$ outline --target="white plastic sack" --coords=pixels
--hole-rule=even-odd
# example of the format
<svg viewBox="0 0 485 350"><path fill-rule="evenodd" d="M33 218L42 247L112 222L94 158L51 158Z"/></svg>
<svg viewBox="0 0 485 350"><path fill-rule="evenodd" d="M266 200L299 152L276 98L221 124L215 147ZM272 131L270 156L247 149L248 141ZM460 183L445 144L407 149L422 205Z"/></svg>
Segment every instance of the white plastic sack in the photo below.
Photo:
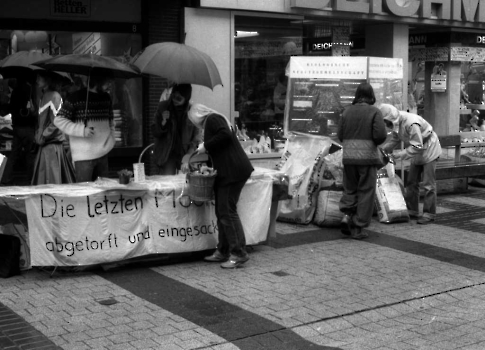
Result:
<svg viewBox="0 0 485 350"><path fill-rule="evenodd" d="M376 196L375 201L379 222L384 223L391 223L396 222L409 221L409 216L405 200L403 195L401 182L400 178L392 173L395 176L389 177L385 176L377 178Z"/></svg>
<svg viewBox="0 0 485 350"><path fill-rule="evenodd" d="M301 134L292 134L288 139L287 145L282 159L281 170L289 176L289 193L293 198L281 202L277 219L280 221L303 224L307 224L311 223L315 212L318 190L320 185L319 174L323 173L324 158L329 152L332 142L329 137Z"/></svg>
<svg viewBox="0 0 485 350"><path fill-rule="evenodd" d="M320 190L318 194L317 206L313 221L313 223L319 226L324 227L335 227L339 226L344 215L339 209L339 203L343 193L343 191Z"/></svg>

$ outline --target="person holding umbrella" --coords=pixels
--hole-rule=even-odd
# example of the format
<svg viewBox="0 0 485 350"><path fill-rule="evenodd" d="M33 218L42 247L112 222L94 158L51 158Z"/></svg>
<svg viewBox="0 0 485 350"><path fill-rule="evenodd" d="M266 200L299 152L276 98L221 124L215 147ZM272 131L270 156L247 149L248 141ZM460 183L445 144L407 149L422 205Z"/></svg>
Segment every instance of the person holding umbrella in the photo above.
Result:
<svg viewBox="0 0 485 350"><path fill-rule="evenodd" d="M39 104L39 117L35 134L35 142L38 146L37 154L32 182L32 185L47 184L54 184L71 183L75 182L74 169L65 152L63 144L65 138L63 133L55 126L53 122L62 104L62 99L57 87L61 85L60 76L55 73L43 70L37 71L37 85L41 92L41 96Z"/></svg>
<svg viewBox="0 0 485 350"><path fill-rule="evenodd" d="M199 128L204 130L204 142L199 144L197 150L199 154L208 152L211 157L214 168L217 172L214 186L215 200L215 210L219 234L217 248L212 255L205 257L204 261L213 262L221 262L221 268L238 268L250 259L246 250L246 241L243 227L237 211L237 205L242 189L254 170L236 135L229 120L223 115L201 104L193 104L190 109L188 114L190 121Z"/></svg>
<svg viewBox="0 0 485 350"><path fill-rule="evenodd" d="M106 177L109 171L108 162L108 154L115 145L113 115L111 96L106 91L109 84L109 78L96 75L91 75L89 81L88 91L84 88L69 95L62 107L55 118L54 123L60 130L68 135L72 159L74 163L76 178L77 182L95 181L97 177Z"/></svg>
<svg viewBox="0 0 485 350"><path fill-rule="evenodd" d="M188 166L187 162L182 162L183 158L187 159L195 150L200 140L199 130L190 122L187 115L190 105L190 100L193 87L189 84L178 84L173 86L171 94L169 99L159 103L155 116L155 122L152 126L153 134L155 138L153 154L159 175L175 175L180 168L184 172L188 171Z"/></svg>

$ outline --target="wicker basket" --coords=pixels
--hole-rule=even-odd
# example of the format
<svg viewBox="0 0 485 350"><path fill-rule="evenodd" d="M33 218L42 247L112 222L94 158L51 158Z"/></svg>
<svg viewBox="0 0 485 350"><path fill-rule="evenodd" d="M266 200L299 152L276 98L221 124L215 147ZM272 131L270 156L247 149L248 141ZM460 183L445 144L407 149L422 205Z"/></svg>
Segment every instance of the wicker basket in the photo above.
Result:
<svg viewBox="0 0 485 350"><path fill-rule="evenodd" d="M207 201L211 201L214 197L214 193L213 189L215 180L217 174L215 173L211 175L203 175L195 172L199 169L196 169L191 162L192 157L198 153L194 152L190 157L188 162L189 166L189 171L186 175L186 179L188 190L188 195L191 200L201 202Z"/></svg>

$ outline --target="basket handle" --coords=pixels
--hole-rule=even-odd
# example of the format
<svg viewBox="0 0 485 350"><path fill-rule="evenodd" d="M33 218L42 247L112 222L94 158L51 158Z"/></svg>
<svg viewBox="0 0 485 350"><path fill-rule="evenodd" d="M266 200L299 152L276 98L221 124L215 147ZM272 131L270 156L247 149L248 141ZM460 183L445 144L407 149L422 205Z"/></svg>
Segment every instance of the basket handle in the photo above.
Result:
<svg viewBox="0 0 485 350"><path fill-rule="evenodd" d="M193 166L191 162L193 157L198 154L198 151L194 151L190 156L188 160L189 171L190 170L192 172L199 169L197 167ZM212 160L211 156L207 153L206 154L211 163L213 163Z"/></svg>

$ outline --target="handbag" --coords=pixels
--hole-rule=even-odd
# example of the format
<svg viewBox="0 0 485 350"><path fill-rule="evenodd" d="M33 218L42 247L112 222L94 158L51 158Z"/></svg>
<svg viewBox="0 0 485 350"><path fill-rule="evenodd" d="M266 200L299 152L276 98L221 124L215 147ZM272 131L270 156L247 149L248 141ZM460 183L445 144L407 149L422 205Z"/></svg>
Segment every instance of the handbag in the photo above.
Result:
<svg viewBox="0 0 485 350"><path fill-rule="evenodd" d="M27 117L31 115L35 115L36 108L32 100L32 92L30 84L29 85L29 99L25 108L21 108L19 111L20 115L23 117Z"/></svg>

